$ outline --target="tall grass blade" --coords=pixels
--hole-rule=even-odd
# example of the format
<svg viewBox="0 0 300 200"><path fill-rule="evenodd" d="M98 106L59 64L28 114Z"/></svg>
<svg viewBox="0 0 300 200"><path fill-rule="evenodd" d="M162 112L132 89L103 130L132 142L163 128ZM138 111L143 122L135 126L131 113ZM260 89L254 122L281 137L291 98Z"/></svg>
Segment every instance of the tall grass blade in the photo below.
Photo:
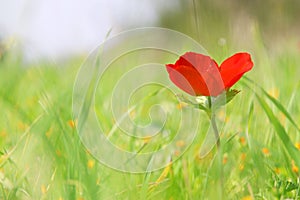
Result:
<svg viewBox="0 0 300 200"><path fill-rule="evenodd" d="M300 155L299 151L295 148L287 133L284 128L276 117L271 109L265 101L260 97L256 94L258 101L262 107L274 128L286 149L289 154L298 166L300 166Z"/></svg>
<svg viewBox="0 0 300 200"><path fill-rule="evenodd" d="M300 129L296 122L293 119L289 113L283 105L276 99L270 95L260 86L250 79L245 77L245 81L246 80L251 83L253 84L260 89L263 94L280 110L287 118L293 125L297 130L299 134L300 133ZM247 86L247 87L251 88L248 86Z"/></svg>

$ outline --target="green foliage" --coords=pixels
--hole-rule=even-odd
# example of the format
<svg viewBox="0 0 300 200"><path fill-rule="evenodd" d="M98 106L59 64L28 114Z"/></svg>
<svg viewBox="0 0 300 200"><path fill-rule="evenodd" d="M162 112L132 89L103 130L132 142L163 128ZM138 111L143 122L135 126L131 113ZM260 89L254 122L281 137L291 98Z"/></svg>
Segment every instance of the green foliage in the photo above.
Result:
<svg viewBox="0 0 300 200"><path fill-rule="evenodd" d="M198 134L193 143L181 157L172 156L173 161L171 167L143 174L132 174L116 171L98 162L83 146L76 132L76 121L72 121L72 90L77 71L84 59L78 58L64 63L60 66L44 61L35 64L25 64L17 53L7 51L0 59L0 106L1 110L0 121L0 199L55 199L59 200L76 199L191 199L248 199L300 199L299 169L300 165L299 147L295 148L296 143L300 145L299 125L300 111L299 78L295 75L299 73L300 59L296 39L291 38L279 44L278 52L271 48L269 43L265 44L265 37L267 26L260 30L266 22L260 20L269 2L260 8L261 1L255 1L255 6L247 7L247 12L255 14L256 8L258 13L253 23L245 24L245 27L251 27L251 33L244 43L229 33L229 19L233 19L229 10L238 8L234 6L237 1L222 3L218 1L196 1L195 14L193 5L181 1L183 13L171 12L161 19L162 24L184 32L199 39L217 60L230 56L231 52L244 50L250 51L254 61L254 69L228 92L226 110L216 110L216 116L221 135L221 148L218 152L215 148L203 158L199 154L209 126L209 121L204 112L199 112L200 118ZM129 103L136 112L135 123L147 124L149 108L156 103L163 102L166 97L171 99L170 109L173 118L163 127L175 132L179 125L177 119L181 110L178 106L178 99L192 105L196 108L207 111L207 101L202 99L192 99L183 95L173 96L153 86L142 99L139 93ZM159 139L156 146L146 142L137 144L117 136L114 131L116 124L109 113L102 112L96 106L96 113L106 134L111 133L112 142L121 142L125 150L134 150L138 153L143 153L160 147L173 138ZM104 105L107 100L106 92L113 90L113 84L122 74L118 71L108 71L105 78L110 82L102 85L104 93L95 98ZM286 17L296 19L296 6L291 6L292 12ZM221 46L217 44L220 37L224 37L228 43ZM193 20L196 14L198 17L198 34ZM289 6L287 2L294 2L289 0L280 2L286 10ZM215 103L222 107L225 99L217 99ZM274 88L279 91L278 95L271 94L270 90ZM178 141L178 145L184 145L184 141ZM224 10L226 4L228 9ZM277 44L277 40L272 41Z"/></svg>

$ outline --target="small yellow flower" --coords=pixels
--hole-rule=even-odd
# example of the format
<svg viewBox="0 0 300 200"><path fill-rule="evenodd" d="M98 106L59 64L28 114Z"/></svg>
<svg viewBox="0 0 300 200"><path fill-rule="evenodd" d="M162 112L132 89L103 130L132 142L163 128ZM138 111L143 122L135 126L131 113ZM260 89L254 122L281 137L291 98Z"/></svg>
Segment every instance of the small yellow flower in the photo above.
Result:
<svg viewBox="0 0 300 200"><path fill-rule="evenodd" d="M90 161L89 159L87 165L89 169L92 169L95 165L95 160L90 159Z"/></svg>
<svg viewBox="0 0 300 200"><path fill-rule="evenodd" d="M270 156L270 152L269 149L264 147L263 149L262 147L262 153L266 156Z"/></svg>
<svg viewBox="0 0 300 200"><path fill-rule="evenodd" d="M242 200L252 200L253 198L249 195L244 197L243 196Z"/></svg>
<svg viewBox="0 0 300 200"><path fill-rule="evenodd" d="M147 136L142 139L144 143L144 144L148 144L152 138L152 136Z"/></svg>
<svg viewBox="0 0 300 200"><path fill-rule="evenodd" d="M280 168L278 167L277 166L274 170L274 171L276 174L280 174Z"/></svg>
<svg viewBox="0 0 300 200"><path fill-rule="evenodd" d="M292 162L292 171L297 174L298 174L299 170L299 169L295 164L294 159Z"/></svg>
<svg viewBox="0 0 300 200"><path fill-rule="evenodd" d="M243 146L246 145L246 141L245 136L244 138L243 136L239 138L239 141Z"/></svg>
<svg viewBox="0 0 300 200"><path fill-rule="evenodd" d="M222 162L224 166L228 161L228 154L226 152L223 156L223 161Z"/></svg>
<svg viewBox="0 0 300 200"><path fill-rule="evenodd" d="M300 172L299 171L299 168L298 167L294 165L293 167L292 165L292 171L296 173Z"/></svg>
<svg viewBox="0 0 300 200"><path fill-rule="evenodd" d="M180 151L179 150L175 150L174 153L174 155L178 157L179 155L180 157Z"/></svg>
<svg viewBox="0 0 300 200"><path fill-rule="evenodd" d="M176 107L176 108L180 110L181 109L187 106L187 104L183 102L181 102L177 104Z"/></svg>
<svg viewBox="0 0 300 200"><path fill-rule="evenodd" d="M241 160L244 161L246 159L247 155L246 153L242 153L241 156Z"/></svg>
<svg viewBox="0 0 300 200"><path fill-rule="evenodd" d="M71 128L75 128L77 124L77 120L69 120L68 123Z"/></svg>
<svg viewBox="0 0 300 200"><path fill-rule="evenodd" d="M47 187L45 185L41 185L41 190L42 194L46 194L47 192Z"/></svg>
<svg viewBox="0 0 300 200"><path fill-rule="evenodd" d="M240 164L239 166L239 170L242 171L243 171L245 167L244 164Z"/></svg>
<svg viewBox="0 0 300 200"><path fill-rule="evenodd" d="M177 148L178 147L181 147L185 146L185 141L181 140L178 140L176 143Z"/></svg>
<svg viewBox="0 0 300 200"><path fill-rule="evenodd" d="M300 142L296 142L298 143L295 143L295 147L299 150L300 150Z"/></svg>

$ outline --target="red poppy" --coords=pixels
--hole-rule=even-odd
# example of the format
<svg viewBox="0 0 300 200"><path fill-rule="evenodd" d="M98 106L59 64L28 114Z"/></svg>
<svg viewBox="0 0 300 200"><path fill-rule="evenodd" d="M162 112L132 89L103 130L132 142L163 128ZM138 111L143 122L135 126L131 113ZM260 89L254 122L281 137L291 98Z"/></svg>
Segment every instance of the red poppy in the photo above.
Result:
<svg viewBox="0 0 300 200"><path fill-rule="evenodd" d="M238 53L230 57L224 61L219 67L217 63L212 59L208 56L201 54L192 52L188 52L183 55L177 60L175 64L168 64L166 65L169 76L172 82L181 89L191 95L196 96L217 96L234 85L243 75L245 73L252 69L253 63L251 59L250 54L246 53Z"/></svg>

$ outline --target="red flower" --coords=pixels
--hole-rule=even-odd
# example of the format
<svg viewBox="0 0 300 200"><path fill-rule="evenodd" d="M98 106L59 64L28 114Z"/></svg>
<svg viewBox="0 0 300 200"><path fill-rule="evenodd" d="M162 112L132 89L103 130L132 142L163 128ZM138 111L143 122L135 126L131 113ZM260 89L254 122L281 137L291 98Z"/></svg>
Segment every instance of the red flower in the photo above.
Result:
<svg viewBox="0 0 300 200"><path fill-rule="evenodd" d="M191 95L196 96L217 96L234 85L243 75L245 73L252 69L253 63L249 54L247 53L238 53L230 57L223 62L219 67L217 63L212 59L208 56L202 54L191 52L187 52L177 60L175 64L168 64L166 65L169 76L172 82L181 89Z"/></svg>

